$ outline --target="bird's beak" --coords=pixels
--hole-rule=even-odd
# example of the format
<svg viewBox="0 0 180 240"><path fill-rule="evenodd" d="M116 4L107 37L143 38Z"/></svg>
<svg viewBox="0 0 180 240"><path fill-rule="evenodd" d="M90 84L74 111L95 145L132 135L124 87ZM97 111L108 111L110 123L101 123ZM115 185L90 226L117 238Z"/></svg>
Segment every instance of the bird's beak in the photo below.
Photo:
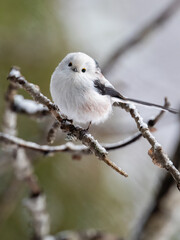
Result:
<svg viewBox="0 0 180 240"><path fill-rule="evenodd" d="M71 69L75 72L78 72L77 68L75 67Z"/></svg>

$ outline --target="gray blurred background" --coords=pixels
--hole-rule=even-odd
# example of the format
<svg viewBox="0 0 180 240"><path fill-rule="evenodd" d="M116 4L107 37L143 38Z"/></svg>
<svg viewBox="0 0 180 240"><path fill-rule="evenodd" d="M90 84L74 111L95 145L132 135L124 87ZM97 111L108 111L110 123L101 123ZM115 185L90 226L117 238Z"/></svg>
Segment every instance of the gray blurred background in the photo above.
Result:
<svg viewBox="0 0 180 240"><path fill-rule="evenodd" d="M56 66L67 53L77 51L85 52L97 60L104 71L105 75L120 92L129 97L162 104L166 95L174 108L179 108L180 96L180 9L176 10L172 17L160 27L155 30L142 42L124 53L110 68L104 69L111 57L118 48L165 9L173 1L167 0L152 1L134 0L53 0L49 1L45 0L28 1L18 0L1 1L0 13L0 123L2 123L4 104L4 95L8 84L6 77L11 66L16 65L20 67L22 73L29 81L39 85L42 93L50 97L49 88L50 77ZM164 170L160 169L153 165L147 153L150 146L142 139L129 146L109 153L110 158L128 173L129 177L125 179L94 157L84 156L81 161L73 161L70 154L58 154L53 157L46 157L39 155L33 156L35 171L41 185L47 197L48 210L51 218L51 234L68 229L82 230L92 228L114 233L123 237L129 237L145 209L153 197ZM12 240L27 239L31 230L29 216L22 204L22 199L26 197L28 193L26 186L14 180L12 169L3 162L0 172L0 239ZM108 121L98 126L91 126L90 131L100 142L116 142L136 132L136 127L129 115L120 109L114 109L112 116ZM164 117L157 125L157 130L154 134L170 157L172 157L179 137L178 117L172 114L166 113ZM18 116L18 136L30 141L46 144L46 135L52 123L52 119L37 122L25 116ZM146 121L159 111L158 110L137 106ZM65 143L64 135L59 132L56 144ZM6 200L4 203L4 194L11 188L10 194L6 196ZM180 220L179 207L176 219ZM30 97L22 91L20 91L26 97ZM4 155L0 152L2 162ZM174 238L178 233L175 231Z"/></svg>

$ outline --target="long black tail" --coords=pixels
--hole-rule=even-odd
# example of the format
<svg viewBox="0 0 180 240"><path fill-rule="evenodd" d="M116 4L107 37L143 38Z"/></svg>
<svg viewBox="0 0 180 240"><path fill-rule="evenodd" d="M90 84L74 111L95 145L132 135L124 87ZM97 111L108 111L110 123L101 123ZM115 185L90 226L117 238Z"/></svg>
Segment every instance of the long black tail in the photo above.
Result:
<svg viewBox="0 0 180 240"><path fill-rule="evenodd" d="M147 106L154 107L170 112L174 114L179 114L179 111L175 109L167 107L165 107L161 105L156 104L143 101L135 99L128 98L124 97L125 98L119 98L125 100L125 101L129 101L135 103L136 103Z"/></svg>

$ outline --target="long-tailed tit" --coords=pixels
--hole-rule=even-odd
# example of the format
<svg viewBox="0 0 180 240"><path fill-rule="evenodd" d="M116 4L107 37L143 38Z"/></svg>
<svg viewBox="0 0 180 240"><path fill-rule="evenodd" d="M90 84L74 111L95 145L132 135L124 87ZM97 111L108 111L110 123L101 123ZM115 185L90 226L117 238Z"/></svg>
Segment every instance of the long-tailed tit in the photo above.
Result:
<svg viewBox="0 0 180 240"><path fill-rule="evenodd" d="M117 91L115 89L111 83L104 77L98 64L94 59L83 53L79 52L68 54L59 64L52 75L51 80L50 87L50 91L55 104L59 107L60 111L68 117L68 118L80 123L89 123L91 122L97 124L106 120L110 114L112 110L112 103L115 101L126 101L140 104L148 106L152 106L158 108L174 113L178 113L176 110L151 103L129 98L123 96Z"/></svg>

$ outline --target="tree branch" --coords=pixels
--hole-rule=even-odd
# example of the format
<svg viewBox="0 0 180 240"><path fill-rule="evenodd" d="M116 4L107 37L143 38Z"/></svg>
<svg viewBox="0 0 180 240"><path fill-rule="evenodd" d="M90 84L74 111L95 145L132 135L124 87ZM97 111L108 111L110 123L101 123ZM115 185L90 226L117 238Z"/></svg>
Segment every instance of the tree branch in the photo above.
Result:
<svg viewBox="0 0 180 240"><path fill-rule="evenodd" d="M32 97L38 102L46 106L60 124L61 128L64 132L67 132L70 137L74 136L78 139L94 153L99 159L104 161L108 165L110 166L122 175L127 176L127 174L119 168L116 165L106 158L107 152L90 134L79 126L75 127L71 122L66 119L64 119L56 105L55 105L45 96L39 91L39 88L33 84L28 82L21 74L19 70L14 67L9 74L8 79L18 84L28 92L29 92ZM163 151L161 146L154 137L149 130L148 125L144 123L142 118L139 114L136 108L133 104L124 103L120 102L118 103L114 103L115 106L119 106L129 112L131 116L135 121L139 130L144 138L146 138L152 147L149 154L152 159L154 164L169 171L177 183L178 189L180 189L180 173L175 167L168 157Z"/></svg>
<svg viewBox="0 0 180 240"><path fill-rule="evenodd" d="M135 133L133 136L132 136L116 143L109 144L105 144L103 145L107 151L118 149L128 145L136 141L141 137L142 137L142 133L140 132ZM154 116L156 117L150 119L147 124L149 129L149 130L153 131L154 129L153 130L154 125L158 122L165 112L166 111L161 110L157 116ZM165 98L164 108L165 107L167 107L167 109L170 105L170 103L169 103L167 98ZM116 105L117 104L113 105L116 106Z"/></svg>
<svg viewBox="0 0 180 240"><path fill-rule="evenodd" d="M19 86L20 87L24 89L33 97L35 101L42 104L48 108L51 113L56 119L60 124L61 128L64 132L68 133L69 136L74 138L75 137L79 140L86 146L88 146L93 153L101 160L103 160L106 164L110 166L115 170L122 175L126 177L129 176L125 172L112 162L109 160L107 160L107 152L98 142L98 141L93 138L92 135L80 127L78 126L75 127L71 122L66 119L61 115L59 110L56 105L52 103L49 99L40 92L38 87L31 83L30 83L21 75L20 70L14 67L15 68L12 68L9 74L8 79L12 82L18 84Z"/></svg>
<svg viewBox="0 0 180 240"><path fill-rule="evenodd" d="M130 104L121 102L116 103L118 102L114 103L115 106L118 106L130 113L131 117L135 120L137 127L141 133L144 138L149 142L152 147L149 151L148 153L150 157L151 157L154 164L161 168L163 168L167 170L173 177L177 184L178 190L180 190L180 173L177 168L173 165L173 163L169 158L166 153L165 154L162 148L162 147L151 133L146 123L144 123L142 118L138 112L134 104Z"/></svg>

